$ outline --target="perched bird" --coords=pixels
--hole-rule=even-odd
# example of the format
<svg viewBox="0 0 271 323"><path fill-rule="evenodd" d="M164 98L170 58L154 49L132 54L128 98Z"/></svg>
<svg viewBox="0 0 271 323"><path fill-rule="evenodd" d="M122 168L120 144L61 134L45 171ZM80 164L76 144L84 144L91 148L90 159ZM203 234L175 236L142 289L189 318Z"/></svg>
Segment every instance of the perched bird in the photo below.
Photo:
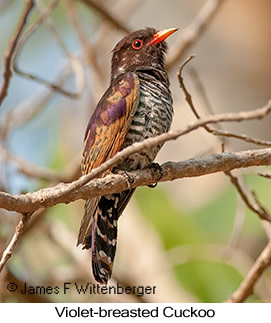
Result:
<svg viewBox="0 0 271 323"><path fill-rule="evenodd" d="M169 87L169 81L164 62L167 46L164 40L178 29L174 28L158 31L152 28L145 28L134 32L120 40L113 50L110 85L98 103L96 108L90 119L85 133L83 157L81 166L82 174L87 174L93 169L112 157L119 151L136 142L140 142L147 138L159 135L168 131L172 121L173 112L172 99ZM117 242L117 222L133 193L135 189L130 189L123 192L87 200L85 206L85 213L82 220L77 244L83 244L83 248L92 249L92 269L95 280L105 285L111 277ZM162 145L160 145L153 148L132 155L112 170L130 171L144 168L151 165ZM107 171L102 176L108 175Z"/></svg>

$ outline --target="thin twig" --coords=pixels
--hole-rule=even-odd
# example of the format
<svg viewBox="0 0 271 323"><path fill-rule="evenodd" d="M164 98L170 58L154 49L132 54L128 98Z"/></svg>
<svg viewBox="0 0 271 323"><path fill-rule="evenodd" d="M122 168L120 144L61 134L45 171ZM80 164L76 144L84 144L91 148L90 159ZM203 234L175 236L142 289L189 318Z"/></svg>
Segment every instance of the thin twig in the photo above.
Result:
<svg viewBox="0 0 271 323"><path fill-rule="evenodd" d="M190 24L179 33L179 38L176 42L172 52L171 52L167 62L167 68L170 69L180 60L188 48L190 48L198 39L202 35L206 28L211 22L214 17L218 12L221 6L226 0L209 0L202 8L198 14Z"/></svg>
<svg viewBox="0 0 271 323"><path fill-rule="evenodd" d="M240 285L239 288L235 291L227 302L232 303L237 303L245 301L249 296L253 294L253 291L256 284L259 279L262 275L265 270L270 266L271 262L271 242L270 240L260 255L255 262L245 278Z"/></svg>
<svg viewBox="0 0 271 323"><path fill-rule="evenodd" d="M26 0L25 3L22 13L17 26L15 32L10 40L8 48L5 54L4 66L3 81L2 86L0 92L0 105L1 105L5 97L6 97L10 81L12 74L11 68L11 64L13 57L14 56L17 44L27 20L28 17L34 5L33 0Z"/></svg>
<svg viewBox="0 0 271 323"><path fill-rule="evenodd" d="M46 87L35 94L31 97L21 102L13 108L14 109L10 112L13 118L9 118L8 113L1 123L0 128L0 136L5 136L8 129L9 132L23 126L24 125L38 115L49 101L54 97L55 91L51 88ZM65 60L62 65L56 73L56 83L61 88L70 75L70 70L71 65L70 61ZM77 96L80 96L82 91L84 87L84 82L77 77L78 81L77 90L78 88ZM73 65L76 75L80 75L81 72L79 68L77 71L75 65ZM80 60L79 56L75 59L78 61ZM7 123L9 123L7 127Z"/></svg>
<svg viewBox="0 0 271 323"><path fill-rule="evenodd" d="M10 241L8 245L4 251L3 250L2 256L0 260L0 272L1 272L5 265L12 255L12 254L24 232L26 226L30 218L31 214L27 213L25 214L23 214L17 226L16 227L15 232Z"/></svg>
<svg viewBox="0 0 271 323"><path fill-rule="evenodd" d="M201 97L201 101L204 106L207 113L208 114L214 114L211 104L205 89L203 83L200 78L196 70L193 66L189 65L189 67L188 71L190 75L191 76L196 89L197 95Z"/></svg>
<svg viewBox="0 0 271 323"><path fill-rule="evenodd" d="M250 209L257 214L258 214L261 219L271 222L271 218L268 212L260 203L256 197L255 193L254 192L250 192L253 197L254 197L254 201L251 201L251 200L248 195L249 192L245 192L245 190L240 183L239 179L235 176L229 171L225 171L225 173L230 179L232 183L236 188L240 195L242 199L245 203L249 209Z"/></svg>
<svg viewBox="0 0 271 323"><path fill-rule="evenodd" d="M227 131L214 129L206 125L205 124L204 128L206 131L216 136L226 137L238 139L251 143L263 146L271 147L271 141L263 140L255 138L252 138L246 135L235 134L231 132ZM181 65L177 75L179 82L180 87L183 91L185 95L185 99L187 102L193 113L198 120L201 119L201 118L195 107L192 97L185 84L182 75L183 70L186 65L194 58L195 58L195 55L191 55L191 56L187 58L183 64ZM203 93L205 93L203 89L201 85L201 89ZM209 102L208 105L209 110L211 110L210 107ZM206 95L204 95L206 102L207 98ZM199 80L198 78L198 83L200 84ZM213 111L208 111L211 112Z"/></svg>
<svg viewBox="0 0 271 323"><path fill-rule="evenodd" d="M263 140L255 138L250 137L246 135L240 134L236 134L228 131L211 129L212 134L213 134L216 136L221 136L226 137L233 138L245 141L246 142L255 144L261 146L271 147L271 141Z"/></svg>
<svg viewBox="0 0 271 323"><path fill-rule="evenodd" d="M21 50L26 41L34 32L40 25L46 21L59 2L59 0L52 0L48 6L44 11L30 27L26 31L22 36L19 42L17 48L16 46L13 62L13 68L15 72L22 76L40 83L48 88L58 92L66 96L74 99L79 97L82 93L68 91L55 83L51 83L48 81L38 76L24 71L20 69L17 63L18 59L19 59ZM81 70L78 63L74 62L71 66L74 70L76 75L78 74L81 75Z"/></svg>
<svg viewBox="0 0 271 323"><path fill-rule="evenodd" d="M200 115L199 115L193 102L192 96L188 90L185 84L183 79L182 74L184 68L191 60L195 58L195 55L190 55L184 62L180 67L178 73L177 72L177 77L179 81L179 85L180 87L183 91L185 95L185 99L193 113L198 120L201 119ZM204 101L208 103L208 107L209 111L207 111L211 114L213 114L213 112L207 100L208 100L202 85L200 87L200 92L205 94L204 95ZM218 130L214 130L209 127L207 125L203 127L206 131L214 135L218 135L220 133ZM198 83L199 84L200 84L199 79L197 79Z"/></svg>

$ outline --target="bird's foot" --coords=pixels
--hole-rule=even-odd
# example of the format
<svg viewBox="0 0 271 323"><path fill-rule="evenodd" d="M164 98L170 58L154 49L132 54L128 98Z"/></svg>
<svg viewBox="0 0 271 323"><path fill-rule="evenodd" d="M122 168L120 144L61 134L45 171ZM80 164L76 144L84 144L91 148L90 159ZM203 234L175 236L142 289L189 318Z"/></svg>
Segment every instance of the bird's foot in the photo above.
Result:
<svg viewBox="0 0 271 323"><path fill-rule="evenodd" d="M163 177L164 173L163 169L162 168L159 163L153 163L149 166L154 170L155 173L159 173L159 175L157 179L158 180L159 180Z"/></svg>
<svg viewBox="0 0 271 323"><path fill-rule="evenodd" d="M163 176L164 172L163 174L163 170L162 167L158 164L160 163L152 163L150 166L150 168L152 168L156 174L158 171L159 175L157 179L158 180L160 180ZM159 183L153 183L155 184L146 185L151 188L155 188L158 184Z"/></svg>

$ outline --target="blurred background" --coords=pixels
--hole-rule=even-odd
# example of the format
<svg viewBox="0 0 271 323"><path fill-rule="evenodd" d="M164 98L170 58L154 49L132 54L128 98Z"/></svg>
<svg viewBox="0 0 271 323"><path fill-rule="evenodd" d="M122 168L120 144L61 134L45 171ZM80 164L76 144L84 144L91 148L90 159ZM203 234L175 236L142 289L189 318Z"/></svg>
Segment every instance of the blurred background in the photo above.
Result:
<svg viewBox="0 0 271 323"><path fill-rule="evenodd" d="M25 193L63 181L70 181L79 177L79 168L84 132L90 116L98 100L108 86L110 74L111 51L117 41L128 32L149 26L158 29L177 27L180 31L169 38L168 66L174 102L175 115L172 129L180 128L196 120L186 103L176 75L182 62L192 53L197 55L184 70L184 79L200 115L209 115L207 105L211 106L213 113L248 110L264 106L270 97L271 71L271 26L270 22L271 2L267 0L224 0L204 32L178 59L174 59L184 31L195 19L208 0L150 0L54 1L40 0L32 11L26 26L27 30L45 10L52 9L47 20L31 33L17 54L16 62L19 73L13 74L7 96L0 110L0 184L2 190L15 194ZM21 286L25 282L30 285L56 286L68 282L92 282L89 252L75 247L84 201L77 201L68 205L59 205L47 210L41 210L34 215L12 258L0 276L0 298L2 302L220 302L227 300L240 283L268 240L262 224L256 215L247 210L224 174L216 174L197 178L190 178L159 184L156 189L138 188L134 197L119 221L119 237L113 277L110 284L120 283L124 286L156 286L156 293L142 297L134 295L79 295L75 292L55 295L25 295L7 292L6 286L9 281ZM215 138L201 129L175 141L166 143L157 158L157 162L179 161L221 151L220 142ZM0 0L0 72L2 76L4 55L25 3L19 0ZM224 129L267 140L271 139L269 117L264 120L235 124L222 124ZM258 177L250 169L242 173L243 181L256 191L266 208L271 207L269 181ZM0 251L5 249L20 215L0 209ZM250 302L268 302L271 298L271 273L269 269L260 280ZM22 73L35 75L49 82L56 83L67 91L65 95L23 75ZM226 151L246 150L257 147L238 140L227 140ZM31 168L28 174L22 164L7 160L7 153ZM43 176L33 174L35 168L44 171ZM199 79L210 104L199 89Z"/></svg>

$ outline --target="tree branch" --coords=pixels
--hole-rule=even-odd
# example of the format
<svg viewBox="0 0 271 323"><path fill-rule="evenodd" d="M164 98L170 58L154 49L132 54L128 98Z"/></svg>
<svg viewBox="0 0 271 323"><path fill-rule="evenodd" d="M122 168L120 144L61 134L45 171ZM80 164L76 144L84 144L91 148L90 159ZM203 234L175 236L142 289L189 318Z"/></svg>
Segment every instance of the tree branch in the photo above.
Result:
<svg viewBox="0 0 271 323"><path fill-rule="evenodd" d="M83 196L79 194L80 188L91 180L100 175L107 170L120 163L132 154L137 153L155 146L177 138L199 128L211 123L216 123L224 121L242 121L256 119L260 119L266 116L271 111L271 100L267 105L262 108L251 111L247 111L236 113L232 113L220 114L206 117L191 124L182 129L166 133L155 137L149 138L141 142L132 145L121 151L88 174L81 177L77 180L68 184L60 184L53 188L43 189L39 191L15 197L4 192L0 193L0 207L20 212L27 212L36 210L42 207L48 207L60 203L67 203L81 198L92 197L91 192ZM227 160L235 154L220 154L227 158L222 160L223 164L221 168L216 168L216 166L205 164L207 162L197 164L197 170L201 169L202 173L196 171L193 176L198 176L219 171L227 171L236 168L246 167L258 165L270 165L270 149L259 150L260 158L249 158L249 162L241 163L236 155L232 166L226 168ZM121 184L111 187L111 191L102 191L93 196L108 194L118 190L119 192L131 187L122 179ZM160 181L170 180L178 178L191 176L190 173L182 173L177 176L180 164L178 162L174 170L176 173L169 176L163 176ZM157 181L149 171L147 181L142 180L147 174L142 175L141 179L137 182L133 183L134 187L142 185L147 185ZM216 156L217 160L221 162L221 155L211 155ZM189 159L188 164L188 168L190 172L192 171L189 167L191 163ZM248 154L254 156L255 154L253 151ZM193 166L193 172L195 170L195 166ZM144 173L144 170L140 172Z"/></svg>
<svg viewBox="0 0 271 323"><path fill-rule="evenodd" d="M34 5L33 0L27 0L23 9L23 11L16 29L14 34L10 40L8 48L5 54L4 66L3 81L2 86L0 92L0 106L7 94L8 89L10 80L12 75L11 67L11 62L16 49L17 44L27 20L28 16L32 9Z"/></svg>
<svg viewBox="0 0 271 323"><path fill-rule="evenodd" d="M233 294L227 302L231 303L235 303L242 302L248 297L253 294L253 291L256 283L263 273L271 263L271 240L266 246L256 261L253 265L248 274L242 282L239 287Z"/></svg>
<svg viewBox="0 0 271 323"><path fill-rule="evenodd" d="M267 220L270 222L271 218L269 214L265 208L261 205L260 204L254 192L253 191L245 192L245 190L242 186L238 178L235 176L229 171L225 171L225 173L230 179L232 183L236 188L240 196L249 209L250 209L255 213L263 220ZM249 193L251 194L252 198L249 198ZM253 198L254 200L251 199Z"/></svg>
<svg viewBox="0 0 271 323"><path fill-rule="evenodd" d="M25 194L15 196L4 192L0 192L0 207L11 211L24 212L32 212L42 207L50 207L59 203L69 203L79 199L86 199L102 195L106 195L115 192L120 192L130 188L147 185L157 182L171 181L179 178L190 177L196 177L223 171L227 171L238 168L263 165L271 165L271 149L254 150L231 153L214 154L206 157L191 159L181 162L168 162L162 165L163 176L159 180L155 179L157 175L152 168L148 168L127 173L132 181L128 183L126 178L121 175L109 175L104 178L95 179L86 185L82 186L74 185L81 181L83 177L76 181L66 184L62 183L50 188L47 188Z"/></svg>
<svg viewBox="0 0 271 323"><path fill-rule="evenodd" d="M135 143L123 150L118 153L113 157L105 162L95 169L91 170L91 172L70 184L70 187L63 188L66 194L74 190L79 188L84 185L91 180L97 177L103 173L107 170L119 164L131 155L153 147L171 140L175 140L179 137L189 133L201 127L203 127L207 124L211 124L221 122L237 122L256 119L261 119L265 117L271 110L271 100L262 108L251 111L245 111L237 113L230 113L220 114L203 118L187 126L183 129L181 129L162 134L158 136L149 138L141 142Z"/></svg>
<svg viewBox="0 0 271 323"><path fill-rule="evenodd" d="M206 131L214 135L214 136L227 137L233 138L245 141L251 143L263 146L271 147L271 141L263 140L255 138L252 138L246 135L242 135L233 133L219 129L219 130L208 127L210 126L204 125L206 126L203 126ZM194 57L195 59L195 55L190 55L192 56L188 57L180 67L177 75L180 87L183 91L185 96L185 99L189 106L192 112L199 121L201 118L195 107L192 97L185 84L182 75L183 69ZM202 85L200 84L201 91L203 91ZM199 84L199 80L197 80L198 82Z"/></svg>
<svg viewBox="0 0 271 323"><path fill-rule="evenodd" d="M10 242L7 247L4 251L0 260L0 273L11 256L18 242L22 236L25 230L26 224L28 223L31 214L23 214L21 219L16 227L15 232Z"/></svg>
<svg viewBox="0 0 271 323"><path fill-rule="evenodd" d="M21 70L17 62L20 56L22 48L30 36L36 31L38 27L42 24L49 18L51 14L58 4L60 0L51 0L48 6L29 28L25 32L22 36L15 50L13 64L13 68L15 72L21 76L40 83L48 88L58 92L70 98L75 99L79 97L81 93L68 91L63 88L56 83L52 83L45 79L37 75L26 72ZM69 63L76 76L80 79L80 83L85 83L82 79L83 70L81 64L78 60L73 57L69 59Z"/></svg>

